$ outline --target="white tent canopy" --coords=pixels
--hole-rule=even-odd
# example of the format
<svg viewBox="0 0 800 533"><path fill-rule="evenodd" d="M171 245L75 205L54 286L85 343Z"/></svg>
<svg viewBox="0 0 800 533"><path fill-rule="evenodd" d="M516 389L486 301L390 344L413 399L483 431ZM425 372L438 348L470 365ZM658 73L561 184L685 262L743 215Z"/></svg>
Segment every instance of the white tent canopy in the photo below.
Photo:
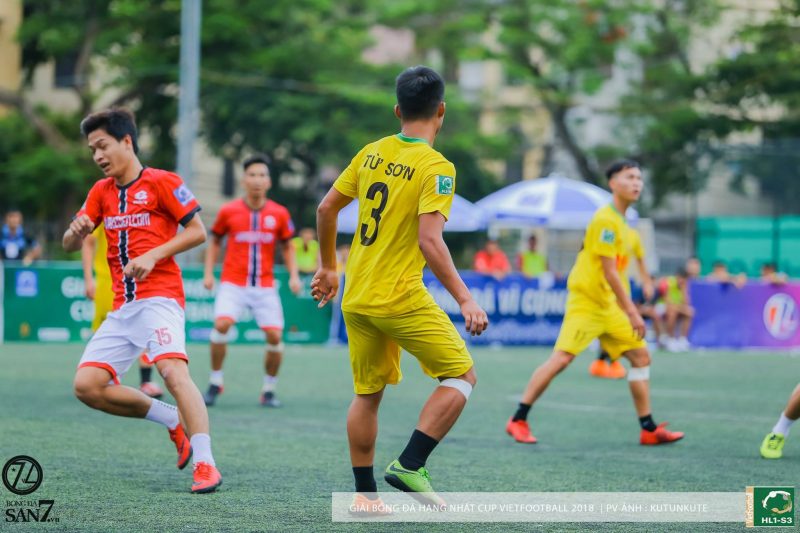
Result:
<svg viewBox="0 0 800 533"><path fill-rule="evenodd" d="M486 228L486 222L482 211L474 204L455 193L449 218L445 224L444 231L457 232L470 232L482 230ZM355 234L359 225L359 201L356 199L339 212L338 221L338 233L344 233Z"/></svg>
<svg viewBox="0 0 800 533"><path fill-rule="evenodd" d="M611 202L611 194L600 187L584 182L570 179L560 176L549 176L543 178L515 183L491 194L476 203L483 211L488 225L495 227L534 227L543 226L551 229L578 230L584 229L597 209ZM638 220L638 213L633 208L629 208L626 215L630 223Z"/></svg>

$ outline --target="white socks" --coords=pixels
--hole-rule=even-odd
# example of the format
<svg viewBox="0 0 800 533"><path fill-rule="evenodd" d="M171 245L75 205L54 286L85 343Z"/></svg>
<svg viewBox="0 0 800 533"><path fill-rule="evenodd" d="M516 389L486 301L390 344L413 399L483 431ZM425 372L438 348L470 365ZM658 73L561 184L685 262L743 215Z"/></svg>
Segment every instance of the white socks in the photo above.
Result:
<svg viewBox="0 0 800 533"><path fill-rule="evenodd" d="M784 435L784 437L788 437L791 425L796 421L792 420L787 417L782 412L778 421L771 432Z"/></svg>
<svg viewBox="0 0 800 533"><path fill-rule="evenodd" d="M192 459L194 464L202 462L207 463L214 466L215 464L211 451L210 436L207 434L199 433L191 436L190 441L193 454Z"/></svg>
<svg viewBox="0 0 800 533"><path fill-rule="evenodd" d="M212 370L210 373L210 377L209 382L212 384L220 387L223 386L224 381L223 378L223 370Z"/></svg>
<svg viewBox="0 0 800 533"><path fill-rule="evenodd" d="M153 398L151 406L146 415L145 419L165 425L169 429L175 429L179 423L177 407Z"/></svg>
<svg viewBox="0 0 800 533"><path fill-rule="evenodd" d="M271 376L265 373L263 383L262 392L274 392L277 384L278 378L277 376Z"/></svg>

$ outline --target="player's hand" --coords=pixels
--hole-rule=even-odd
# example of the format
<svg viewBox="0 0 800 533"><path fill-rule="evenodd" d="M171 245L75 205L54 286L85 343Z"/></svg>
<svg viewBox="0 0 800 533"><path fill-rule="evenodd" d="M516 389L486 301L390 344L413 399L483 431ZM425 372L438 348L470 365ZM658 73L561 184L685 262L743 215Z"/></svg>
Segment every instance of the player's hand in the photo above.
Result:
<svg viewBox="0 0 800 533"><path fill-rule="evenodd" d="M466 329L472 336L479 335L488 327L488 317L485 311L479 306L475 300L470 298L470 299L461 304L461 313L465 320Z"/></svg>
<svg viewBox="0 0 800 533"><path fill-rule="evenodd" d="M215 283L215 279L213 275L213 274L209 275L204 275L203 281L203 285L205 289L209 291L213 289Z"/></svg>
<svg viewBox="0 0 800 533"><path fill-rule="evenodd" d="M127 277L132 277L140 281L145 279L153 269L156 263L155 259L151 257L148 253L146 253L129 261L122 273Z"/></svg>
<svg viewBox="0 0 800 533"><path fill-rule="evenodd" d="M91 220L87 215L82 215L75 218L70 224L69 228L72 233L79 236L83 238L90 234L94 229L94 224Z"/></svg>
<svg viewBox="0 0 800 533"><path fill-rule="evenodd" d="M86 297L90 300L94 300L96 291L96 286L94 278L89 278L85 280L85 293Z"/></svg>
<svg viewBox="0 0 800 533"><path fill-rule="evenodd" d="M639 339L644 338L646 333L646 329L644 321L642 317L638 311L634 309L634 310L628 312L628 317L630 321L634 331Z"/></svg>
<svg viewBox="0 0 800 533"><path fill-rule="evenodd" d="M319 302L318 307L321 308L329 301L335 297L338 291L339 282L339 278L335 269L330 269L320 268L314 275L311 284L311 294L314 299Z"/></svg>
<svg viewBox="0 0 800 533"><path fill-rule="evenodd" d="M299 276L291 276L289 282L289 287L292 293L296 295L300 294L302 287L302 283Z"/></svg>

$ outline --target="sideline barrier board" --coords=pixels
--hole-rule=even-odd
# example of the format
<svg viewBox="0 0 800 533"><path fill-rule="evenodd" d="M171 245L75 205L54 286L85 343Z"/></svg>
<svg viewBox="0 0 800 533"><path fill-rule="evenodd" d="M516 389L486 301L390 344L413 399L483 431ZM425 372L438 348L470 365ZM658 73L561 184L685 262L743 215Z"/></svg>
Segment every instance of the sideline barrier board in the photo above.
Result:
<svg viewBox="0 0 800 533"><path fill-rule="evenodd" d="M4 341L50 341L61 342L87 340L91 335L90 327L94 311L94 303L85 297L82 270L78 262L52 262L26 267L6 264L4 269L3 334ZM325 343L328 339L331 312L329 308L319 310L310 295L310 277L302 277L304 290L297 298L288 289L288 273L282 267L276 267L275 275L284 309L286 327L284 338L287 343ZM213 323L213 305L215 291L207 291L202 285L202 267L183 267L184 288L186 295L186 324L188 341L207 341ZM264 334L248 314L236 325L236 343L264 343Z"/></svg>

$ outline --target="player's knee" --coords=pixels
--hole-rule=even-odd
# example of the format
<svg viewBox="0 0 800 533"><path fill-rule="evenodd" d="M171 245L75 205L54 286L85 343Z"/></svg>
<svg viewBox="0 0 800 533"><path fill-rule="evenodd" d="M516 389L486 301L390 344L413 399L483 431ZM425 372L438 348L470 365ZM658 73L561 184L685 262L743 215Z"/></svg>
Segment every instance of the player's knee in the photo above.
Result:
<svg viewBox="0 0 800 533"><path fill-rule="evenodd" d="M223 335L227 335L229 331L233 324L232 320L228 318L217 318L214 323L214 330L212 330L212 335L214 331L215 331ZM227 338L225 340L220 342L227 342Z"/></svg>
<svg viewBox="0 0 800 533"><path fill-rule="evenodd" d="M267 343L267 351L274 352L282 352L284 349L284 345L282 341L282 330L269 329L265 330Z"/></svg>
<svg viewBox="0 0 800 533"><path fill-rule="evenodd" d="M651 364L651 359L648 350L634 350L628 354L628 358L630 361L633 367L647 367Z"/></svg>
<svg viewBox="0 0 800 533"><path fill-rule="evenodd" d="M469 400L470 395L472 394L472 388L475 384L476 380L468 381L464 377L468 374L465 374L457 378L444 378L439 382L439 386L457 390L459 392L463 395L465 400Z"/></svg>
<svg viewBox="0 0 800 533"><path fill-rule="evenodd" d="M158 369L163 379L165 384L170 391L188 385L191 380L188 372L188 368L185 362L179 359L166 359L159 362Z"/></svg>
<svg viewBox="0 0 800 533"><path fill-rule="evenodd" d="M569 366L574 359L574 356L568 353L561 351L557 351L550 356L549 363L555 368L558 373L562 371Z"/></svg>
<svg viewBox="0 0 800 533"><path fill-rule="evenodd" d="M73 391L77 399L86 405L93 408L99 408L103 400L103 387L85 380L76 379L73 385Z"/></svg>

